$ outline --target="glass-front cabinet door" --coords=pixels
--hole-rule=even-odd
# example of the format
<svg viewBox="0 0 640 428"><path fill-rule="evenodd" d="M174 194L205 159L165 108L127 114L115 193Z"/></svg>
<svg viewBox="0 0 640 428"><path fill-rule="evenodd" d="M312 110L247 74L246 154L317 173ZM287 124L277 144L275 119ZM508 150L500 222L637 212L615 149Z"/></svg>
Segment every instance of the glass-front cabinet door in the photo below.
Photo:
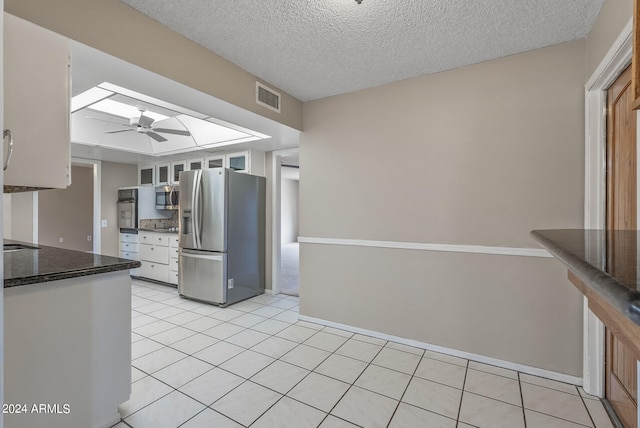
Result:
<svg viewBox="0 0 640 428"><path fill-rule="evenodd" d="M206 168L211 168L224 167L225 165L225 155L223 154L218 154L214 155L206 156L205 161Z"/></svg>
<svg viewBox="0 0 640 428"><path fill-rule="evenodd" d="M139 185L144 185L155 186L155 165L139 165L138 182Z"/></svg>
<svg viewBox="0 0 640 428"><path fill-rule="evenodd" d="M179 184L179 173L186 170L187 163L186 159L181 161L175 161L171 162L171 184Z"/></svg>
<svg viewBox="0 0 640 428"><path fill-rule="evenodd" d="M237 172L250 173L250 164L249 151L244 151L242 152L230 153L226 155L226 167L232 169Z"/></svg>
<svg viewBox="0 0 640 428"><path fill-rule="evenodd" d="M168 185L170 181L170 165L167 161L166 163L160 163L156 165L156 185Z"/></svg>
<svg viewBox="0 0 640 428"><path fill-rule="evenodd" d="M196 159L191 159L187 161L187 170L198 170L203 169L204 163L204 158L194 158Z"/></svg>

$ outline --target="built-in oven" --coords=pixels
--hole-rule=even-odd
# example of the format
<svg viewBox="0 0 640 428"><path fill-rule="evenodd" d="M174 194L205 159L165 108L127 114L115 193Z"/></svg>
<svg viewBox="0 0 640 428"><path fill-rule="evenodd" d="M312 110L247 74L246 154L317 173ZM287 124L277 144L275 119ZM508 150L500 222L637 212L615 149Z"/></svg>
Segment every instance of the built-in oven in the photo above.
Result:
<svg viewBox="0 0 640 428"><path fill-rule="evenodd" d="M179 192L179 186L166 185L156 187L156 204L156 209L165 210L178 210Z"/></svg>
<svg viewBox="0 0 640 428"><path fill-rule="evenodd" d="M133 188L128 189L122 189L118 190L117 211L118 209L118 227L121 229L136 229L137 227L138 214L137 207L137 189Z"/></svg>

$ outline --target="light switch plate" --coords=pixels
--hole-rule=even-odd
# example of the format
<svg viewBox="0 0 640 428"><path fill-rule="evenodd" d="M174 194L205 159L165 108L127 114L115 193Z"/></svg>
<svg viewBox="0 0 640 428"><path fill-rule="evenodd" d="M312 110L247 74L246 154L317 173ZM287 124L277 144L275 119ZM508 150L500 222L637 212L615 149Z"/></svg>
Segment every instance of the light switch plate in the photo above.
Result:
<svg viewBox="0 0 640 428"><path fill-rule="evenodd" d="M107 227L107 223L108 225L107 220L102 220L101 223L101 227L103 228L107 228L108 226Z"/></svg>

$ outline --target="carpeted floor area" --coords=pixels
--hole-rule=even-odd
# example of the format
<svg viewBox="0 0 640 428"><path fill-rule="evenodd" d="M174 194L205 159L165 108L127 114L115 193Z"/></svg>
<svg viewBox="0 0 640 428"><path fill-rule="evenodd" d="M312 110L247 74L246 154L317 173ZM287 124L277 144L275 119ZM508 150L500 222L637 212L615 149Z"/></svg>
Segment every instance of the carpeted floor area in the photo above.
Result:
<svg viewBox="0 0 640 428"><path fill-rule="evenodd" d="M288 295L297 296L299 295L299 243L294 242L281 245L281 259L280 284L280 293Z"/></svg>

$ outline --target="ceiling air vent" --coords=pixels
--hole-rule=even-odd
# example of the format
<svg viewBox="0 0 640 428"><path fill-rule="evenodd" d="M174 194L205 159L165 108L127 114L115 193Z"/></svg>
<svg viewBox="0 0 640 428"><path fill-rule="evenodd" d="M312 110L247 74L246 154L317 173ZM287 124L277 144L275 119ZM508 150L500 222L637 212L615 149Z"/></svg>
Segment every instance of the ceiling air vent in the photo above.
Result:
<svg viewBox="0 0 640 428"><path fill-rule="evenodd" d="M258 104L275 111L279 113L281 112L280 105L280 101L281 95L277 92L270 88L264 85L259 82L256 82L256 100L257 104Z"/></svg>

